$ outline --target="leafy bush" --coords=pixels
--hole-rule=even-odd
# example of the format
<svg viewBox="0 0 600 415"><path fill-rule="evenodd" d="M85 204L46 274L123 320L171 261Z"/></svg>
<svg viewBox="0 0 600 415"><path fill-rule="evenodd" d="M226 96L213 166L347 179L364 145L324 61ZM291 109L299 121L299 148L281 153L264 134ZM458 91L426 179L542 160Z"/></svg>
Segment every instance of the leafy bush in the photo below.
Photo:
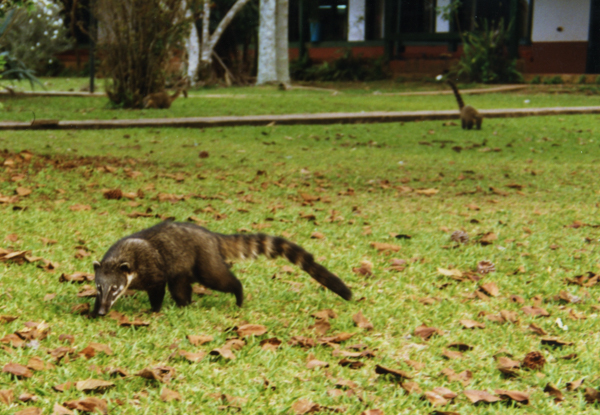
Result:
<svg viewBox="0 0 600 415"><path fill-rule="evenodd" d="M580 84L586 84L587 82L586 75L582 74L578 77L577 83Z"/></svg>
<svg viewBox="0 0 600 415"><path fill-rule="evenodd" d="M174 49L179 46L183 38L187 33L188 23L185 17L185 0L98 0L96 4L96 12L101 30L99 33L98 46L99 53L102 57L101 69L107 80L105 89L112 103L116 106L127 108L141 108L143 99L147 95L164 89L165 81L165 70Z"/></svg>
<svg viewBox="0 0 600 415"><path fill-rule="evenodd" d="M36 2L31 10L15 9L14 15L7 14L5 20L13 17L8 26L5 35L0 38L0 49L8 52L13 61L13 69L21 65L38 74L50 74L55 75L58 61L55 55L72 47L73 42L67 38L67 31L59 14L62 8L50 2Z"/></svg>
<svg viewBox="0 0 600 415"><path fill-rule="evenodd" d="M382 59L372 60L361 57L353 56L352 51L347 49L342 56L331 62L325 62L319 65L315 65L307 55L299 59L292 62L290 66L290 72L292 79L306 81L361 81L385 79L389 75L385 72Z"/></svg>
<svg viewBox="0 0 600 415"><path fill-rule="evenodd" d="M536 75L531 79L530 83L533 84L541 84L541 79L540 75Z"/></svg>
<svg viewBox="0 0 600 415"><path fill-rule="evenodd" d="M555 85L562 84L564 83L562 77L558 75L555 75L557 76L545 78L543 81L544 84L549 85Z"/></svg>
<svg viewBox="0 0 600 415"><path fill-rule="evenodd" d="M457 65L453 70L456 76L472 82L492 83L509 82L522 82L522 76L516 67L516 59L509 58L506 46L511 27L505 27L502 18L496 26L491 25L485 19L483 29L464 33L463 38L463 53Z"/></svg>

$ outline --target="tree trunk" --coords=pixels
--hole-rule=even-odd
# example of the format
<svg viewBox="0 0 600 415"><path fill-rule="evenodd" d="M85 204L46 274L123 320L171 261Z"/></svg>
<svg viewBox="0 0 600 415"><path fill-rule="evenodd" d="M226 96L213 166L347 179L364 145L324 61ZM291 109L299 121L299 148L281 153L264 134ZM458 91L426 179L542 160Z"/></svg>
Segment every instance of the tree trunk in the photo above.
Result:
<svg viewBox="0 0 600 415"><path fill-rule="evenodd" d="M188 39L187 40L186 45L188 53L188 57L187 74L188 80L192 86L195 85L196 78L199 65L200 51L199 37L198 32L196 26L192 23Z"/></svg>
<svg viewBox="0 0 600 415"><path fill-rule="evenodd" d="M276 10L277 0L260 0L259 46L257 85L278 82L277 73L277 57L275 40L276 30Z"/></svg>
<svg viewBox="0 0 600 415"><path fill-rule="evenodd" d="M277 78L278 81L286 84L290 84L289 57L288 26L289 0L277 0L276 21L276 46L277 60L276 64Z"/></svg>

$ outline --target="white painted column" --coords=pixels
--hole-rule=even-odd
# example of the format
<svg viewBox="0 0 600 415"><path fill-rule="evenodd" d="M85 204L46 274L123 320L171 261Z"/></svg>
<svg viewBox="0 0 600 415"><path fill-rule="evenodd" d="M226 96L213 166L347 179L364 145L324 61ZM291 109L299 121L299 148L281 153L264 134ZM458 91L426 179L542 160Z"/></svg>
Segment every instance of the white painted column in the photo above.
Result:
<svg viewBox="0 0 600 415"><path fill-rule="evenodd" d="M441 15L437 15L436 18L436 30L434 30L438 33L446 33L450 31L450 21L448 20L443 19ZM437 7L446 7L450 4L451 0L438 0L437 3Z"/></svg>
<svg viewBox="0 0 600 415"><path fill-rule="evenodd" d="M532 42L588 41L589 36L590 0L573 0L569 1L559 0L534 1L532 37Z"/></svg>
<svg viewBox="0 0 600 415"><path fill-rule="evenodd" d="M348 13L348 41L365 41L365 6L366 0L349 0Z"/></svg>

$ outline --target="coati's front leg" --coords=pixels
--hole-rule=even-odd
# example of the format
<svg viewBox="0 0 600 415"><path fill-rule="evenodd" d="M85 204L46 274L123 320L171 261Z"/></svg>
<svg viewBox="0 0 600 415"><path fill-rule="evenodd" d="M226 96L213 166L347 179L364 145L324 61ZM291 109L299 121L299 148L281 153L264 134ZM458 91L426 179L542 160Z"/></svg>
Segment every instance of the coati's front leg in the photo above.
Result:
<svg viewBox="0 0 600 415"><path fill-rule="evenodd" d="M152 287L147 290L152 311L155 312L159 312L161 309L165 294L166 284L160 284Z"/></svg>

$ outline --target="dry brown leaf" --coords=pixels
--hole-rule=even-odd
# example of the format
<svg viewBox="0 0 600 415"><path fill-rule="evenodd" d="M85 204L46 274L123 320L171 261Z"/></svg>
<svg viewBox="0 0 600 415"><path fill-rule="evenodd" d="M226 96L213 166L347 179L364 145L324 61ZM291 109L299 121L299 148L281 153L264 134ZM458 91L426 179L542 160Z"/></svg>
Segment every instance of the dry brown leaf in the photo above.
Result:
<svg viewBox="0 0 600 415"><path fill-rule="evenodd" d="M384 415L384 413L382 410L378 409L370 409L365 411L364 411L359 415Z"/></svg>
<svg viewBox="0 0 600 415"><path fill-rule="evenodd" d="M174 400L179 401L181 400L181 395L177 392L164 387L161 392L160 397L161 400L165 402L170 402Z"/></svg>
<svg viewBox="0 0 600 415"><path fill-rule="evenodd" d="M87 211L91 210L91 206L89 205L80 204L76 204L71 206L68 208L72 211Z"/></svg>
<svg viewBox="0 0 600 415"><path fill-rule="evenodd" d="M182 356L190 362L195 363L201 360L206 356L206 352L202 351L194 353L195 352L190 352L182 350L180 350L178 355Z"/></svg>
<svg viewBox="0 0 600 415"><path fill-rule="evenodd" d="M360 267L353 267L352 270L354 273L368 277L373 275L372 269L373 269L373 263L367 260L363 260Z"/></svg>
<svg viewBox="0 0 600 415"><path fill-rule="evenodd" d="M333 319L337 318L337 314L331 309L325 309L312 313L311 316L313 317L320 320L326 320Z"/></svg>
<svg viewBox="0 0 600 415"><path fill-rule="evenodd" d="M320 409L320 405L317 404L306 399L299 399L292 404L291 408L296 415L305 415L303 414L318 412Z"/></svg>
<svg viewBox="0 0 600 415"><path fill-rule="evenodd" d="M464 390L463 392L472 403L475 404L479 402L493 403L501 400L500 398L489 393L485 391L473 390Z"/></svg>
<svg viewBox="0 0 600 415"><path fill-rule="evenodd" d="M495 297L499 295L499 289L496 284L497 283L491 282L480 285L480 289L482 290L487 294L491 296Z"/></svg>
<svg viewBox="0 0 600 415"><path fill-rule="evenodd" d="M36 371L40 371L46 369L46 365L42 359L36 356L29 359L27 366L30 369Z"/></svg>
<svg viewBox="0 0 600 415"><path fill-rule="evenodd" d="M536 325L533 323L531 323L528 327L528 329L534 332L535 334L544 336L545 335L549 334L548 333L540 327Z"/></svg>
<svg viewBox="0 0 600 415"><path fill-rule="evenodd" d="M472 320L466 319L462 319L464 320L460 320L460 322L464 327L468 329L477 328L481 329L485 328L485 324Z"/></svg>
<svg viewBox="0 0 600 415"><path fill-rule="evenodd" d="M0 323L9 323L17 319L19 317L15 316L5 315L0 315Z"/></svg>
<svg viewBox="0 0 600 415"><path fill-rule="evenodd" d="M340 343L345 341L349 339L355 335L355 333L351 333L341 332L336 335L327 337L322 337L318 339L319 343Z"/></svg>
<svg viewBox="0 0 600 415"><path fill-rule="evenodd" d="M362 313L362 311L360 311L352 317L354 322L355 323L357 327L362 328L368 330L372 330L374 327L372 323L366 319L366 318Z"/></svg>
<svg viewBox="0 0 600 415"><path fill-rule="evenodd" d="M417 189L414 191L418 194L428 196L432 196L438 193L439 191L438 189L430 188L428 189Z"/></svg>
<svg viewBox="0 0 600 415"><path fill-rule="evenodd" d="M314 329L317 335L322 336L324 335L330 330L331 326L328 320L319 320L313 325L309 327Z"/></svg>
<svg viewBox="0 0 600 415"><path fill-rule="evenodd" d="M463 353L456 351L444 350L441 355L451 360L454 359L459 359L464 357L463 354Z"/></svg>
<svg viewBox="0 0 600 415"><path fill-rule="evenodd" d="M0 402L1 402L8 406L12 403L14 399L14 395L12 390L0 390Z"/></svg>
<svg viewBox="0 0 600 415"><path fill-rule="evenodd" d="M505 399L509 399L524 405L529 405L529 395L523 392L517 391L511 391L500 389L495 389L494 391L500 398Z"/></svg>
<svg viewBox="0 0 600 415"><path fill-rule="evenodd" d="M86 392L95 391L101 392L115 385L113 382L95 379L88 379L83 381L79 381L75 383L77 390Z"/></svg>
<svg viewBox="0 0 600 415"><path fill-rule="evenodd" d="M380 374L387 374L403 379L412 379L413 376L412 376L406 372L400 370L388 368L380 365L376 365L375 373Z"/></svg>
<svg viewBox="0 0 600 415"><path fill-rule="evenodd" d="M64 406L70 409L77 410L85 412L93 412L98 411L104 414L108 414L107 407L108 409L107 402L103 399L92 397L89 397L70 401L64 403Z"/></svg>
<svg viewBox="0 0 600 415"><path fill-rule="evenodd" d="M25 366L15 363L7 363L3 368L2 372L10 374L18 377L25 378L29 378L33 376L33 374L30 369Z"/></svg>
<svg viewBox="0 0 600 415"><path fill-rule="evenodd" d="M600 392L597 390L591 387L585 387L584 397L587 403L592 404L598 402L600 402Z"/></svg>
<svg viewBox="0 0 600 415"><path fill-rule="evenodd" d="M387 243L374 242L370 242L370 246L374 248L380 252L387 253L393 252L397 252L402 248L399 246Z"/></svg>
<svg viewBox="0 0 600 415"><path fill-rule="evenodd" d="M557 403L561 402L564 400L564 396L560 390L557 387L550 383L548 383L544 389L544 393L545 392L554 397L554 401Z"/></svg>
<svg viewBox="0 0 600 415"><path fill-rule="evenodd" d="M327 362L321 361L313 358L307 362L306 367L309 369L311 369L323 367L329 367L329 363Z"/></svg>
<svg viewBox="0 0 600 415"><path fill-rule="evenodd" d="M550 316L550 313L544 309L539 307L531 306L525 306L521 308L521 309L524 313L535 317L545 317Z"/></svg>
<svg viewBox="0 0 600 415"><path fill-rule="evenodd" d="M234 360L236 359L235 355L230 348L224 347L220 347L222 348L216 348L210 351L210 355L215 356L219 356L229 360Z"/></svg>
<svg viewBox="0 0 600 415"><path fill-rule="evenodd" d="M313 239L325 239L325 235L323 233L316 231L314 232L312 232L310 237Z"/></svg>
<svg viewBox="0 0 600 415"><path fill-rule="evenodd" d="M409 394L423 394L422 390L419 385L415 382L407 381L401 383L401 387Z"/></svg>
<svg viewBox="0 0 600 415"><path fill-rule="evenodd" d="M300 346L304 348L310 348L315 347L316 344L314 339L303 336L293 336L288 342L289 345L294 346Z"/></svg>
<svg viewBox="0 0 600 415"><path fill-rule="evenodd" d="M263 350L275 352L279 347L282 343L282 341L277 338L274 337L272 338L265 339L260 342L260 345Z"/></svg>
<svg viewBox="0 0 600 415"><path fill-rule="evenodd" d="M74 415L75 413L67 408L57 403L55 403L53 409L52 415Z"/></svg>
<svg viewBox="0 0 600 415"><path fill-rule="evenodd" d="M14 415L41 415L43 412L41 408L35 407L28 407L30 408L26 408L14 413Z"/></svg>
<svg viewBox="0 0 600 415"><path fill-rule="evenodd" d="M252 324L248 324L240 326L236 331L240 337L256 336L260 336L266 333L268 329L264 325Z"/></svg>
<svg viewBox="0 0 600 415"><path fill-rule="evenodd" d="M448 400L452 400L458 396L458 394L447 388L443 387L437 387L433 389L433 392L444 398Z"/></svg>
<svg viewBox="0 0 600 415"><path fill-rule="evenodd" d="M498 238L496 234L492 232L489 232L484 234L479 238L478 242L483 245L488 245L494 243L492 242L498 239Z"/></svg>
<svg viewBox="0 0 600 415"><path fill-rule="evenodd" d="M572 342L568 342L561 340L556 337L545 337L541 339L541 344L556 347L569 346L575 344Z"/></svg>
<svg viewBox="0 0 600 415"><path fill-rule="evenodd" d="M438 273L442 275L454 278L462 278L463 274L460 270L456 269L451 269L437 268Z"/></svg>
<svg viewBox="0 0 600 415"><path fill-rule="evenodd" d="M188 335L187 337L189 342L193 345L196 346L200 346L206 343L210 342L214 340L214 337L209 335L210 336L198 335Z"/></svg>
<svg viewBox="0 0 600 415"><path fill-rule="evenodd" d="M448 404L448 400L434 392L430 391L424 393L424 397L434 406L444 406Z"/></svg>
<svg viewBox="0 0 600 415"><path fill-rule="evenodd" d="M153 368L146 368L137 373L136 372L136 376L140 376L140 377L152 380L156 380L163 383L169 383L173 377L175 373L175 369L171 367L165 366L157 366Z"/></svg>
<svg viewBox="0 0 600 415"><path fill-rule="evenodd" d="M571 382L568 382L566 385L566 389L569 391L573 391L577 389L584 383L585 379L586 378L582 378Z"/></svg>
<svg viewBox="0 0 600 415"><path fill-rule="evenodd" d="M416 328L415 327L414 334L419 337L420 337L424 340L428 340L432 335L437 334L439 335L442 334L440 330L436 328L432 327L428 327L424 325L422 325Z"/></svg>

